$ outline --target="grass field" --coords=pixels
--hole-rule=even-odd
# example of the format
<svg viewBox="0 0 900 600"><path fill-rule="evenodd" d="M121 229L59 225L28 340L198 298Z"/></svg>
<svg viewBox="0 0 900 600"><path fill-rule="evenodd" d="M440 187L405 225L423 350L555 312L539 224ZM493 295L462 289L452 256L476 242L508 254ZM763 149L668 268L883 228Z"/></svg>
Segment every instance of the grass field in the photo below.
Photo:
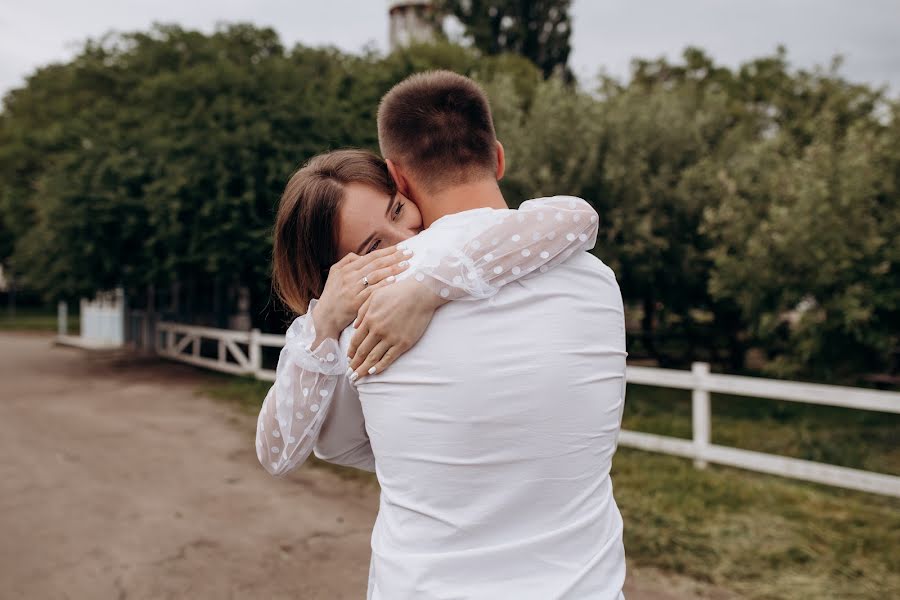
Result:
<svg viewBox="0 0 900 600"><path fill-rule="evenodd" d="M710 583L749 599L873 599L900 598L900 500L859 493L716 466L700 472L688 460L622 448L614 459L613 478L616 499L624 518L626 551L630 565L653 567ZM900 419L886 415L751 399L713 396L713 434L716 443L891 473L900 474ZM624 421L625 428L684 437L690 437L689 396L676 391L642 386L629 386ZM223 376L220 384L209 386L204 392L236 403L250 414L256 414L270 384L249 379ZM373 478L370 474L334 466L312 459L311 466L332 470L347 478Z"/></svg>
<svg viewBox="0 0 900 600"><path fill-rule="evenodd" d="M8 310L5 306L0 309L0 331L57 331L57 315L55 310L48 308L21 307L16 309L14 317L10 317ZM68 329L70 333L79 331L79 316L70 314L68 318Z"/></svg>

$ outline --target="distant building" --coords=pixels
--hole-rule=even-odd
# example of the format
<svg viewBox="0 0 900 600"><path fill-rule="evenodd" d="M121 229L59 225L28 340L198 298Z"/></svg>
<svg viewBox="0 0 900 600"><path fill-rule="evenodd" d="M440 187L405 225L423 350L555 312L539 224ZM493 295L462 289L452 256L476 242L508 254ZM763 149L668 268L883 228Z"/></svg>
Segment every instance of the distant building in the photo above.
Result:
<svg viewBox="0 0 900 600"><path fill-rule="evenodd" d="M389 14L389 35L390 51L397 49L414 43L433 41L435 32L433 22L430 18L432 8L430 0L389 0L388 4Z"/></svg>

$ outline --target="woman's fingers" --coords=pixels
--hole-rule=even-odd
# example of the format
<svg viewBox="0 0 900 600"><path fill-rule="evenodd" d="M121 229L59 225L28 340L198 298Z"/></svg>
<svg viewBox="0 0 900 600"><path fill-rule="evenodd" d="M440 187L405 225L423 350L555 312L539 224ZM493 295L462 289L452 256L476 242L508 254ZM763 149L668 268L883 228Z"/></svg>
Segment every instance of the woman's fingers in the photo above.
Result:
<svg viewBox="0 0 900 600"><path fill-rule="evenodd" d="M349 268L355 271L358 271L366 268L375 261L383 259L394 255L400 252L395 246L388 246L357 257L357 259L353 260Z"/></svg>
<svg viewBox="0 0 900 600"><path fill-rule="evenodd" d="M377 372L375 365L381 360L391 347L389 342L382 340L372 348L360 365L355 371L359 379L367 375L371 375Z"/></svg>
<svg viewBox="0 0 900 600"><path fill-rule="evenodd" d="M353 324L353 328L359 329L362 322L366 314L371 303L371 295L368 295L358 310L357 317ZM350 356L352 356L355 351L356 345L355 347L351 341ZM356 336L354 335L354 340L356 340ZM358 340L361 341L362 337Z"/></svg>
<svg viewBox="0 0 900 600"><path fill-rule="evenodd" d="M367 331L365 336L360 343L355 352L351 354L352 360L351 358L350 368L355 371L357 371L361 364L377 344L382 341L381 336L378 335L371 331Z"/></svg>
<svg viewBox="0 0 900 600"><path fill-rule="evenodd" d="M364 287L361 293L367 296L382 283L392 283L396 275L409 268L408 262L404 260L398 263L382 268L374 270L366 275L369 285Z"/></svg>
<svg viewBox="0 0 900 600"><path fill-rule="evenodd" d="M397 247L387 247L369 253L364 255L358 255L352 252L347 254L343 257L330 268L329 274L340 273L345 277L345 281L356 283L362 279L362 273L357 278L357 273L365 269L367 265L374 261L388 256L392 256L398 253Z"/></svg>
<svg viewBox="0 0 900 600"><path fill-rule="evenodd" d="M352 267L355 272L359 274L360 279L364 276L374 271L400 263L404 263L412 254L412 250L405 250L395 249L387 254L370 258L371 255L376 253L371 253L352 263Z"/></svg>
<svg viewBox="0 0 900 600"><path fill-rule="evenodd" d="M381 373L401 356L405 352L405 348L401 346L395 345L389 348L375 365L365 371L368 374L374 374Z"/></svg>
<svg viewBox="0 0 900 600"><path fill-rule="evenodd" d="M356 355L359 348L363 342L367 337L369 332L368 328L360 318L360 323L353 336L351 339L350 345L348 349L348 358L352 360Z"/></svg>
<svg viewBox="0 0 900 600"><path fill-rule="evenodd" d="M391 284L397 279L392 275L387 275L375 283L372 283L372 277L369 278L370 284L359 291L355 298L357 316L354 322L354 327L358 327L361 320L365 313L362 309L364 305L366 306L374 291Z"/></svg>
<svg viewBox="0 0 900 600"><path fill-rule="evenodd" d="M391 255L397 252L399 250L394 246L389 246L382 248L357 257L353 260L354 268L360 268L370 263L375 260Z"/></svg>

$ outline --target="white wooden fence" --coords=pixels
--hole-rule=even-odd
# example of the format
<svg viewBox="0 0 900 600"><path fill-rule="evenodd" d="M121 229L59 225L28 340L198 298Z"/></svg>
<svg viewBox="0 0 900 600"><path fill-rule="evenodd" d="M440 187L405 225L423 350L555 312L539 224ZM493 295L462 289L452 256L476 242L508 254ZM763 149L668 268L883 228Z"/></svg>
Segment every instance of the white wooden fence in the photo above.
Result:
<svg viewBox="0 0 900 600"><path fill-rule="evenodd" d="M92 300L82 298L79 307L80 332L76 335L68 335L68 304L64 301L59 301L57 308L58 324L57 341L64 344L95 349L108 349L121 347L124 342L125 304L124 290L120 287L110 291L98 292Z"/></svg>
<svg viewBox="0 0 900 600"><path fill-rule="evenodd" d="M622 446L690 458L699 469L713 463L861 491L900 497L900 477L712 444L710 393L721 393L900 414L900 393L839 386L791 382L751 377L711 374L707 363L694 363L691 371L628 366L626 377L628 383L692 390L692 440L626 430L621 431L619 442ZM190 326L160 321L157 326L156 350L158 354L179 361L228 373L252 376L262 380L275 381L275 371L262 368L262 347L283 347L284 335L261 334L257 329L245 332ZM218 350L215 358L201 356L200 347L203 338L214 341Z"/></svg>
<svg viewBox="0 0 900 600"><path fill-rule="evenodd" d="M157 354L194 365L238 375L249 375L261 380L275 381L275 371L262 367L262 347L282 348L285 342L285 335L263 334L257 329L246 331L238 331L204 327L190 326L171 322L161 321L157 323L155 346ZM200 352L201 342L204 338L216 342L217 354L215 358L202 356Z"/></svg>
<svg viewBox="0 0 900 600"><path fill-rule="evenodd" d="M709 462L851 489L900 497L900 477L717 445L711 443L711 424L710 393L721 393L900 414L900 393L839 386L792 382L741 376L710 374L708 363L694 363L692 372L642 367L628 367L626 377L628 383L692 390L692 440L631 431L621 431L620 445L695 459L695 466L702 468Z"/></svg>

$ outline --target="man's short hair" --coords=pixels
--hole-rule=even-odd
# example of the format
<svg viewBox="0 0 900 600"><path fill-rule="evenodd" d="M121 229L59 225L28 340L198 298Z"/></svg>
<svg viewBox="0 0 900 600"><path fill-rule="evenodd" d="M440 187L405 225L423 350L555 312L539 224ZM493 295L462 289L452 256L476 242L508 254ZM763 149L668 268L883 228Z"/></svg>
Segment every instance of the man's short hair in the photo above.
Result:
<svg viewBox="0 0 900 600"><path fill-rule="evenodd" d="M488 99L484 91L471 79L449 71L432 71L412 75L393 87L381 100L377 119L379 140L382 156L407 167L421 184L430 191L449 185L465 183L495 176L497 167L496 135Z"/></svg>

